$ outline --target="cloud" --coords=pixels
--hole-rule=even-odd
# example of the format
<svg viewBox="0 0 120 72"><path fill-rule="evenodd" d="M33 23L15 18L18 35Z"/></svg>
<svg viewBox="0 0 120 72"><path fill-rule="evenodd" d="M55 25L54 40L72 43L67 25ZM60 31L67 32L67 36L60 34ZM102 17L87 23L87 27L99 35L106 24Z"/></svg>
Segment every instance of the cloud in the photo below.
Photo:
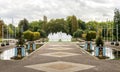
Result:
<svg viewBox="0 0 120 72"><path fill-rule="evenodd" d="M0 0L0 17L5 20L6 23L10 23L11 22L11 18L14 18L16 24L18 23L20 19L26 18L31 21L33 20L37 20L42 19L42 18L45 14L48 18L48 19L55 18L66 18L66 16L71 15L76 15L77 17L82 19L86 21L97 19L100 20L106 20L104 19L108 18L112 19L114 14L114 10L115 8L119 8L120 7L119 2L119 0L25 0L27 1L23 0Z"/></svg>

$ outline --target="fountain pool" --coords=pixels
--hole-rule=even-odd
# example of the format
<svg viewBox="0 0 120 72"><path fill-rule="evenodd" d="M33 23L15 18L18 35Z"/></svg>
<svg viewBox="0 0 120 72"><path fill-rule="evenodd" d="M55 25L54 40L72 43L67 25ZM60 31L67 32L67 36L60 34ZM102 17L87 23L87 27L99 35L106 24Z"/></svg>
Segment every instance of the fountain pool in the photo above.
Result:
<svg viewBox="0 0 120 72"><path fill-rule="evenodd" d="M109 59L113 59L120 58L120 51L113 49L109 47L105 47L106 53L105 54L108 58ZM94 50L95 46L92 46L92 50L94 51L89 53L94 56L95 56L95 48ZM84 49L85 45L81 45L79 46L85 50L85 47Z"/></svg>

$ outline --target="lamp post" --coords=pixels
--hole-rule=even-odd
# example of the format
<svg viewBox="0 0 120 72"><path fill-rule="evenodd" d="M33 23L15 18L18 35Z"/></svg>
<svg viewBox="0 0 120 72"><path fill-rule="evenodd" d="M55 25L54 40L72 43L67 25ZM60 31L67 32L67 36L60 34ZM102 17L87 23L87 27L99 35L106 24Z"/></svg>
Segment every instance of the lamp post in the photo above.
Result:
<svg viewBox="0 0 120 72"><path fill-rule="evenodd" d="M107 23L107 43L109 42L108 35L109 34L108 31L109 27L108 29L109 26L108 25L110 23ZM107 20L108 22L108 19Z"/></svg>
<svg viewBox="0 0 120 72"><path fill-rule="evenodd" d="M115 46L119 46L118 37L118 20L119 19L115 20L116 24L116 40L117 38L115 45Z"/></svg>
<svg viewBox="0 0 120 72"><path fill-rule="evenodd" d="M8 34L8 26L7 29L7 40L6 45L9 45L9 41Z"/></svg>
<svg viewBox="0 0 120 72"><path fill-rule="evenodd" d="M114 45L113 36L113 29L114 31L113 25L111 26L112 32L112 38L111 45Z"/></svg>

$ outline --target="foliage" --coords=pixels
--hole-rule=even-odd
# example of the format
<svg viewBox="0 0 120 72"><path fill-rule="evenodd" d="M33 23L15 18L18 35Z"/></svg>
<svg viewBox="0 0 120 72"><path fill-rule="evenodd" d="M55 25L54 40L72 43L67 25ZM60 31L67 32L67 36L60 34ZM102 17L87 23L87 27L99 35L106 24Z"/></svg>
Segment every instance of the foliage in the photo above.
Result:
<svg viewBox="0 0 120 72"><path fill-rule="evenodd" d="M98 38L97 36L96 42L96 46L103 46L104 44L104 43L101 36L99 36Z"/></svg>
<svg viewBox="0 0 120 72"><path fill-rule="evenodd" d="M78 25L79 29L85 30L86 29L86 25L85 22L79 19L78 20Z"/></svg>
<svg viewBox="0 0 120 72"><path fill-rule="evenodd" d="M86 35L86 39L87 41L91 41L91 40L96 38L96 32L94 31L89 31Z"/></svg>
<svg viewBox="0 0 120 72"><path fill-rule="evenodd" d="M120 28L119 30L120 26L120 10L119 9L115 9L114 14L114 25L115 31L114 29L114 34L117 38L116 29L117 31L117 24L118 26L118 36L120 41Z"/></svg>
<svg viewBox="0 0 120 72"><path fill-rule="evenodd" d="M52 33L53 33L62 32L60 31L68 33L68 28L65 20L63 19L54 19L56 20L53 19L49 21L47 25L47 34Z"/></svg>
<svg viewBox="0 0 120 72"><path fill-rule="evenodd" d="M79 29L77 31L73 33L73 37L75 38L79 38L82 37L83 31Z"/></svg>
<svg viewBox="0 0 120 72"><path fill-rule="evenodd" d="M41 38L46 38L47 36L46 32L43 30L38 30L38 31L40 34Z"/></svg>
<svg viewBox="0 0 120 72"><path fill-rule="evenodd" d="M72 15L74 16L68 16L66 22L67 20L67 22L69 29L69 34L73 35L73 34L78 28L78 22L76 16Z"/></svg>
<svg viewBox="0 0 120 72"><path fill-rule="evenodd" d="M29 40L27 41L31 41L35 38L32 36L34 36L33 32L29 30L25 31L23 34L25 39Z"/></svg>
<svg viewBox="0 0 120 72"><path fill-rule="evenodd" d="M87 24L87 29L94 31L96 31L98 27L99 23L95 21L91 21L87 22L86 26Z"/></svg>
<svg viewBox="0 0 120 72"><path fill-rule="evenodd" d="M96 31L90 31L89 33L91 34L91 38L94 39L96 38Z"/></svg>
<svg viewBox="0 0 120 72"><path fill-rule="evenodd" d="M29 26L29 30L30 30L34 32L39 31L37 30L42 29L42 26L43 22L41 21L34 21L30 22Z"/></svg>
<svg viewBox="0 0 120 72"><path fill-rule="evenodd" d="M25 31L23 34L25 39L28 39L26 40L31 41L36 40L40 38L40 33L38 32L33 32L29 30Z"/></svg>
<svg viewBox="0 0 120 72"><path fill-rule="evenodd" d="M24 30L22 32L26 31L26 29L27 31L29 27L29 23L28 20L24 18L24 19L19 22L18 26L20 30Z"/></svg>
<svg viewBox="0 0 120 72"><path fill-rule="evenodd" d="M3 20L0 20L0 39L2 36L2 27L4 24Z"/></svg>
<svg viewBox="0 0 120 72"><path fill-rule="evenodd" d="M36 40L40 38L40 33L38 32L33 32L34 41L35 40Z"/></svg>
<svg viewBox="0 0 120 72"><path fill-rule="evenodd" d="M82 38L85 39L86 38L86 34L84 34L86 33L82 34Z"/></svg>

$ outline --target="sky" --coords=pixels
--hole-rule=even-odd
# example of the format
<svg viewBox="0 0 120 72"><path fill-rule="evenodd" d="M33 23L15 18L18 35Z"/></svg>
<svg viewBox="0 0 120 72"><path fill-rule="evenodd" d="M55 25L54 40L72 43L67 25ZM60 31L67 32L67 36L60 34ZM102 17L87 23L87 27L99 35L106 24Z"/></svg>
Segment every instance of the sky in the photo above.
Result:
<svg viewBox="0 0 120 72"><path fill-rule="evenodd" d="M114 16L114 9L116 8L120 9L120 1L118 0L0 0L0 18L3 19L6 24L12 23L12 18L13 20L13 24L16 25L17 25L20 20L24 18L28 19L30 21L39 20L43 20L43 17L44 15L47 16L48 20L52 19L53 18L66 18L67 16L74 15L78 18L84 20L82 21L87 21L85 22L92 20L101 21L112 20Z"/></svg>

